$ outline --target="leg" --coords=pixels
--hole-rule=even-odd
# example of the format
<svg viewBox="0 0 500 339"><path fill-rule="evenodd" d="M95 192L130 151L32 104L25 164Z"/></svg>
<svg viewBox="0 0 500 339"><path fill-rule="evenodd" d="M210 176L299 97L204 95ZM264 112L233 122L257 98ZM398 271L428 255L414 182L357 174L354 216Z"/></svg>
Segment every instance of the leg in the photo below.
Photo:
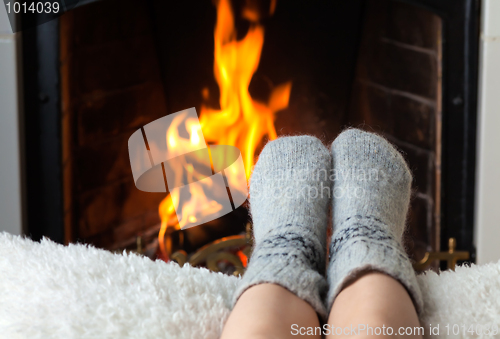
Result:
<svg viewBox="0 0 500 339"><path fill-rule="evenodd" d="M350 335L344 337L353 338L375 337L380 338L393 338L397 335L415 338L422 338L423 328L421 329L413 303L405 288L396 280L385 274L371 271L361 276L354 282L344 288L338 295L332 307L328 322L331 326L345 328L360 324L365 327L358 327L357 335ZM382 329L382 334L373 333L376 327ZM339 338L339 335L326 337L329 338Z"/></svg>
<svg viewBox="0 0 500 339"><path fill-rule="evenodd" d="M317 138L306 136L280 138L267 144L261 153L250 180L250 207L253 223L254 249L246 271L235 293L234 299L236 303L224 330L224 338L256 337L283 338L292 336L292 326L295 322L298 327L312 327L319 326L318 314L326 319L326 311L323 300L327 285L324 274L326 259L326 230L328 222L328 210L329 196L322 193L324 188L329 188L328 174L331 168L331 156L329 152Z"/></svg>
<svg viewBox="0 0 500 339"><path fill-rule="evenodd" d="M250 288L243 293L236 304L224 328L221 339L232 338L288 338L295 337L291 334L297 332L302 328L302 333L307 333L306 329L310 328L314 329L320 326L316 311L306 302L284 288L274 284L260 284ZM316 335L306 336L312 338L321 338L320 334L318 330ZM297 331L293 330L292 324L297 324Z"/></svg>
<svg viewBox="0 0 500 339"><path fill-rule="evenodd" d="M416 309L422 310L422 296L411 263L402 246L402 237L409 205L412 176L402 156L384 139L374 134L352 129L342 133L332 144L333 163L337 172L333 185L333 221L334 229L330 249L330 262L328 270L329 290L327 301L330 310L329 323L334 326L355 326L363 324L373 327L390 325L397 336L400 327L419 327ZM364 333L359 336L378 336L382 333Z"/></svg>

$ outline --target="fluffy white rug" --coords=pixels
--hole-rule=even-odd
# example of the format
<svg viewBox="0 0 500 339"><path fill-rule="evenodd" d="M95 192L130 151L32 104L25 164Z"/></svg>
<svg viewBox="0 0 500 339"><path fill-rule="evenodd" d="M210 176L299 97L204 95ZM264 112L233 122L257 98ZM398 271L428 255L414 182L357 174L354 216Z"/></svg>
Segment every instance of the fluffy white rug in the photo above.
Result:
<svg viewBox="0 0 500 339"><path fill-rule="evenodd" d="M0 338L213 338L217 338L229 313L229 299L238 282L237 278L211 272L207 270L150 260L136 255L116 254L82 245L61 246L45 239L40 243L5 233L0 233ZM429 324L440 325L440 337L446 337L446 324L450 325L450 337L480 337L477 333L463 332L461 326L500 324L500 263L489 265L457 268L456 272L428 273L418 277L425 297L426 308L421 321L427 332ZM460 326L460 335L453 335L452 327L455 323Z"/></svg>

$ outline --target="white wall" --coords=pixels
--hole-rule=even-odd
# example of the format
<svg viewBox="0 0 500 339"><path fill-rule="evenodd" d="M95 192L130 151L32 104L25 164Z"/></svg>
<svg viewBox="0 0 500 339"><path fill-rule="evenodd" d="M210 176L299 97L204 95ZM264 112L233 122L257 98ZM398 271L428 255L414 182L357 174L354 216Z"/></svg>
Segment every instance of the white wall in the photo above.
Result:
<svg viewBox="0 0 500 339"><path fill-rule="evenodd" d="M482 9L482 19L481 36L479 94L478 147L476 193L475 240L477 251L477 263L481 264L489 262L497 262L500 258L500 220L499 216L500 208L500 0L483 0Z"/></svg>
<svg viewBox="0 0 500 339"><path fill-rule="evenodd" d="M15 234L21 234L22 230L22 215L21 182L19 134L19 100L18 89L19 87L17 65L19 40L19 34L12 33L3 0L0 3L0 231L6 231Z"/></svg>

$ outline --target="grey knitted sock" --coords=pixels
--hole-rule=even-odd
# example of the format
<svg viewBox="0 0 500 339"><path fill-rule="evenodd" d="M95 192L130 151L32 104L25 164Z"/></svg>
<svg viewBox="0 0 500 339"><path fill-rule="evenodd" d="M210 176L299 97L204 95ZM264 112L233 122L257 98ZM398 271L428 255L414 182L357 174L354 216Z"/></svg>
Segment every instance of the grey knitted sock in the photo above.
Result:
<svg viewBox="0 0 500 339"><path fill-rule="evenodd" d="M331 154L318 139L310 136L281 137L267 144L261 153L250 180L250 205L253 221L254 249L246 271L234 295L234 303L244 291L255 284L272 283L282 286L310 304L321 317L326 315L323 301L327 288L324 272L326 265L326 237L330 192Z"/></svg>
<svg viewBox="0 0 500 339"><path fill-rule="evenodd" d="M349 129L340 134L332 145L334 173L333 188L333 224L334 230L330 246L330 261L328 271L329 292L327 298L327 306L329 311L334 300L345 284L354 279L359 273L371 270L383 272L397 279L408 291L418 311L422 311L422 297L412 265L401 244L410 198L412 176L403 157L390 143L380 136L355 129Z"/></svg>

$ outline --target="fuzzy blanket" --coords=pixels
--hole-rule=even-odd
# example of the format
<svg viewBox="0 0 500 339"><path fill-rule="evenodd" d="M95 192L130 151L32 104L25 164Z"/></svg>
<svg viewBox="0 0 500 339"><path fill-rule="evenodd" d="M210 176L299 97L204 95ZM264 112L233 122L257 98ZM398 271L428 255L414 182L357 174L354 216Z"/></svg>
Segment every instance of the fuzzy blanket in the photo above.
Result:
<svg viewBox="0 0 500 339"><path fill-rule="evenodd" d="M218 338L229 313L229 301L239 279L202 269L157 261L135 255L115 254L83 245L62 246L45 239L41 243L0 232L0 338ZM500 337L468 332L471 326L500 325L500 263L481 266L457 267L456 272L428 273L418 277L424 296L425 308L421 321L428 334L429 323L433 328L440 325L440 338ZM456 323L460 328L460 334L455 336L451 330ZM446 325L450 326L450 336L446 335Z"/></svg>

